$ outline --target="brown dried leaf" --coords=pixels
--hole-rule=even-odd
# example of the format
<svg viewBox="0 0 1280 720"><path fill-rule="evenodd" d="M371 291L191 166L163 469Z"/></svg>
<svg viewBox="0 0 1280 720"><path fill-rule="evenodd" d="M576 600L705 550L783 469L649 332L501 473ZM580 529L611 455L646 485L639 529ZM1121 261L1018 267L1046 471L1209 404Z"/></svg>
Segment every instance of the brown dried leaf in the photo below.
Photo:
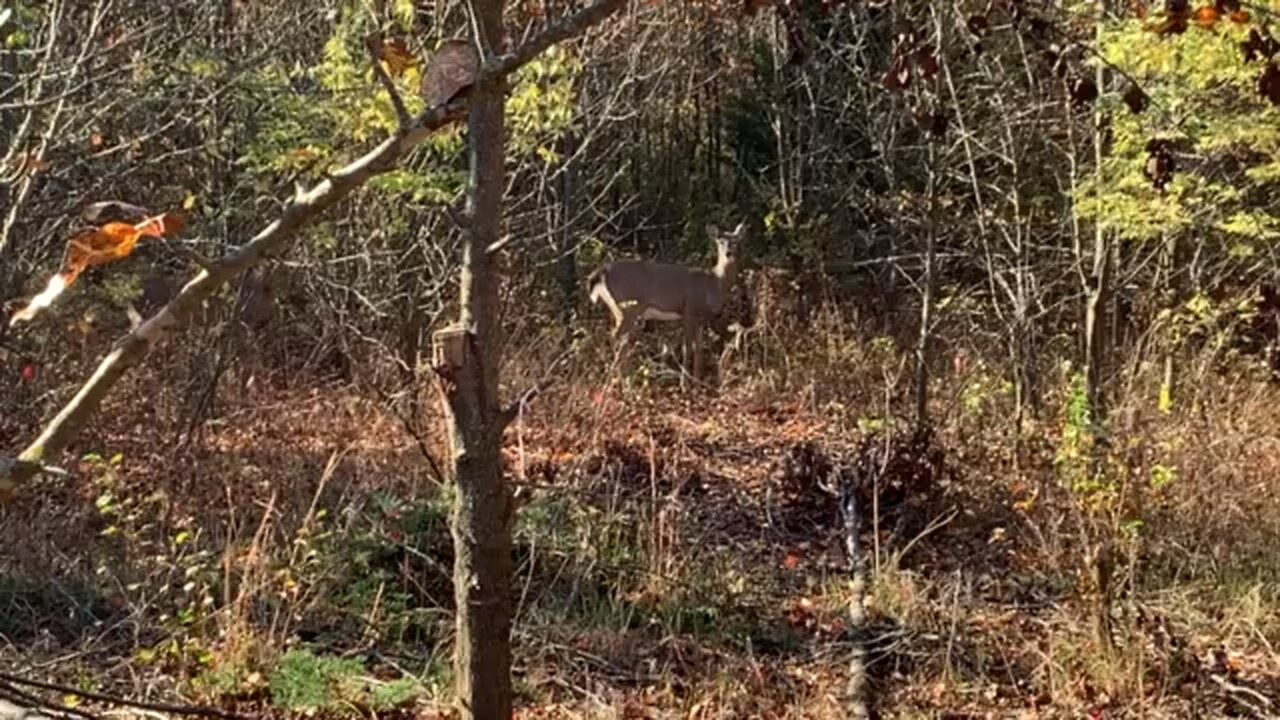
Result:
<svg viewBox="0 0 1280 720"><path fill-rule="evenodd" d="M1274 105L1280 105L1280 69L1275 62L1268 62L1257 82L1257 90L1259 95L1266 99Z"/></svg>
<svg viewBox="0 0 1280 720"><path fill-rule="evenodd" d="M1171 181L1175 166L1174 159L1172 154L1173 142L1167 139L1151 139L1146 146L1148 157L1143 169L1143 174L1157 191L1163 193L1167 184Z"/></svg>
<svg viewBox="0 0 1280 720"><path fill-rule="evenodd" d="M430 60L422 76L421 93L429 106L441 105L448 102L462 90L474 83L480 68L479 56L472 44L461 39L451 39L444 42Z"/></svg>
<svg viewBox="0 0 1280 720"><path fill-rule="evenodd" d="M1043 18L1032 16L1028 24L1029 35L1034 39L1041 42L1047 42L1054 36L1054 29L1052 23Z"/></svg>
<svg viewBox="0 0 1280 720"><path fill-rule="evenodd" d="M1098 89L1096 84L1092 78L1081 75L1071 79L1069 83L1069 93L1073 104L1078 106L1091 104L1098 96Z"/></svg>
<svg viewBox="0 0 1280 720"><path fill-rule="evenodd" d="M942 111L931 111L925 108L919 108L912 115L918 128L926 133L931 138L944 139L948 127L949 119Z"/></svg>
<svg viewBox="0 0 1280 720"><path fill-rule="evenodd" d="M1164 18L1156 23L1145 26L1146 30L1162 36L1186 33L1191 13L1187 0L1166 0Z"/></svg>
<svg viewBox="0 0 1280 720"><path fill-rule="evenodd" d="M939 71L939 65L936 50L932 45L926 44L917 49L914 54L916 66L920 73L921 79L927 79L933 77Z"/></svg>
<svg viewBox="0 0 1280 720"><path fill-rule="evenodd" d="M1149 103L1149 98L1143 90L1136 84L1130 84L1123 95L1122 99L1133 114L1140 114L1146 109Z"/></svg>
<svg viewBox="0 0 1280 720"><path fill-rule="evenodd" d="M966 20L966 26L971 33L980 37L988 31L990 26L988 18L985 14L975 14L969 16Z"/></svg>
<svg viewBox="0 0 1280 720"><path fill-rule="evenodd" d="M930 122L926 129L930 136L940 140L944 140L948 128L949 118L941 112L935 112L929 118Z"/></svg>
<svg viewBox="0 0 1280 720"><path fill-rule="evenodd" d="M1268 60L1280 52L1280 44L1269 34L1255 27L1251 29L1245 40L1241 44L1241 48L1245 62L1252 62L1257 59Z"/></svg>
<svg viewBox="0 0 1280 720"><path fill-rule="evenodd" d="M911 70L906 58L896 54L889 69L882 78L881 82L888 89L901 91L907 89L911 83Z"/></svg>

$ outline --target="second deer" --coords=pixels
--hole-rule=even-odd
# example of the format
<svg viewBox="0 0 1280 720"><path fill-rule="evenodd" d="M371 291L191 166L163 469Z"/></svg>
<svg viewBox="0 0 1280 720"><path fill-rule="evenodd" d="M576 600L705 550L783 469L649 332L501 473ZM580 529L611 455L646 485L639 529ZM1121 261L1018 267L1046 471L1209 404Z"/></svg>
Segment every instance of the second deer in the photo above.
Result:
<svg viewBox="0 0 1280 720"><path fill-rule="evenodd" d="M684 368L692 368L692 376L697 380L702 372L701 343L704 328L711 324L723 333L721 315L736 277L736 247L744 231L745 223L740 223L732 232L724 233L714 225L707 225L707 233L717 246L717 261L713 268L707 269L642 260L620 260L602 266L591 277L590 299L594 303L603 302L612 314L614 322L613 336L626 343L642 320L681 321L684 329L682 351ZM681 386L685 382L681 372Z"/></svg>

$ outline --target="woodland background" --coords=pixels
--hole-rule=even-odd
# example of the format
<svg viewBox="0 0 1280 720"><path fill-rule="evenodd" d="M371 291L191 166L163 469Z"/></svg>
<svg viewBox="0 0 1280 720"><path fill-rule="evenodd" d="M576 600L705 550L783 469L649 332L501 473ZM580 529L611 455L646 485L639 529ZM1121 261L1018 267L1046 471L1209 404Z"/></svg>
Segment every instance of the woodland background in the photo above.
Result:
<svg viewBox="0 0 1280 720"><path fill-rule="evenodd" d="M966 2L640 2L587 35L552 49L512 77L503 302L510 393L559 374L508 432L506 460L521 506L516 526L516 673L521 717L844 717L851 648L864 643L873 704L885 717L1221 717L1280 713L1280 567L1277 240L1280 236L1279 4ZM435 134L405 167L376 179L264 267L245 276L118 387L65 464L76 476L33 481L0 514L0 656L13 673L107 693L272 713L448 714L452 561L429 335L453 307L461 236L446 212L466 184L465 128ZM396 117L362 46L375 28L401 34L412 56L466 30L461 2L134 2L45 0L0 9L0 296L10 311L44 286L85 203L112 198L191 214L181 238L142 242L127 260L90 270L35 322L0 332L0 448L11 453L33 438L131 321L156 310L197 270L180 246L213 258L242 243L279 211L295 180L310 184L393 131ZM606 258L636 255L709 266L705 223L748 223L738 318L713 387L678 392L669 355L679 331L653 327L631 365L614 365L606 312L586 304L586 275ZM849 628L849 591L831 478L867 456L881 459L874 513L863 534L870 568L866 628ZM508 31L516 42L574 2L511 2ZM410 59L391 73L411 90L421 68Z"/></svg>

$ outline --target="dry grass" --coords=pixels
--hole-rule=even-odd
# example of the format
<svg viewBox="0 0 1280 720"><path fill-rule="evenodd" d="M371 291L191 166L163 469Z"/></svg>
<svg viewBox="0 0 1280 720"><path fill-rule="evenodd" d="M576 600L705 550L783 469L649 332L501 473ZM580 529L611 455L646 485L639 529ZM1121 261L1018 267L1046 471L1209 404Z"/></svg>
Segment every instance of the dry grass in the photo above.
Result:
<svg viewBox="0 0 1280 720"><path fill-rule="evenodd" d="M517 677L524 718L841 718L853 633L846 623L849 586L839 542L835 500L819 487L825 459L843 463L868 432L899 433L910 366L892 342L859 337L855 324L829 313L816 319L810 344L785 327L756 331L726 366L720 391L681 396L659 372L607 375L608 351L590 344L510 432L505 453L523 505L517 532ZM885 504L883 528L868 528L865 546L873 551L867 636L874 703L884 717L1213 717L1267 704L1280 713L1280 515L1275 512L1280 389L1207 371L1187 383L1172 414L1155 411L1153 379L1140 373L1126 386L1102 489L1070 491L1054 458L1064 430L1065 383L1047 396L1041 418L1027 423L1016 453L1010 400L996 367L956 363L933 387L937 437L949 468L903 504ZM103 458L81 463L76 481L42 481L0 516L3 663L23 672L139 697L185 696L280 713L281 658L290 646L358 660L363 683L326 706L336 714L377 706L381 692L401 714L446 715L451 606L446 490L436 486L401 423L351 388L264 377L230 395L200 433L180 444L182 388L170 374L150 372L129 379L80 449ZM1114 650L1099 645L1087 555L1105 545L1116 557L1109 608ZM540 377L561 339L551 336L517 354L510 382L520 388ZM392 691L404 675L416 681L403 695Z"/></svg>

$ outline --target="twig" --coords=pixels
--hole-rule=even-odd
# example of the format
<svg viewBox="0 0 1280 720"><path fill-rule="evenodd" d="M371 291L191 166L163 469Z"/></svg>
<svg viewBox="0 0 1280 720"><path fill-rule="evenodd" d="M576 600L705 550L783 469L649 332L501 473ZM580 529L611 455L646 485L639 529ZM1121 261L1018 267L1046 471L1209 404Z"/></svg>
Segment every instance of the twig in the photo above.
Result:
<svg viewBox="0 0 1280 720"><path fill-rule="evenodd" d="M513 240L514 236L513 234L506 234L503 237L489 245L486 249L486 254L491 255L496 253L508 245Z"/></svg>
<svg viewBox="0 0 1280 720"><path fill-rule="evenodd" d="M1272 706L1272 701L1256 690L1233 683L1219 675L1212 674L1208 676L1223 690L1230 695L1232 701L1251 711L1257 718L1268 718L1273 717L1269 712ZM1242 699L1237 695L1247 695L1261 705L1255 705Z"/></svg>
<svg viewBox="0 0 1280 720"><path fill-rule="evenodd" d="M379 49L383 42L381 32L373 32L366 39L366 46L369 52L375 75L382 86L388 93L396 113L401 133L407 132L413 125L413 120L399 92L390 76L382 65Z"/></svg>
<svg viewBox="0 0 1280 720"><path fill-rule="evenodd" d="M17 688L7 682L2 682L0 686L0 698L12 703L25 710L38 710L41 714L50 713L62 717L79 717L88 720L99 720L97 716L80 709L54 705L40 697Z"/></svg>
<svg viewBox="0 0 1280 720"><path fill-rule="evenodd" d="M944 516L935 517L924 530L907 542L903 548L895 553L895 564L900 563L903 557L918 543L933 533L951 523L958 515L958 508L953 507L949 513Z"/></svg>

